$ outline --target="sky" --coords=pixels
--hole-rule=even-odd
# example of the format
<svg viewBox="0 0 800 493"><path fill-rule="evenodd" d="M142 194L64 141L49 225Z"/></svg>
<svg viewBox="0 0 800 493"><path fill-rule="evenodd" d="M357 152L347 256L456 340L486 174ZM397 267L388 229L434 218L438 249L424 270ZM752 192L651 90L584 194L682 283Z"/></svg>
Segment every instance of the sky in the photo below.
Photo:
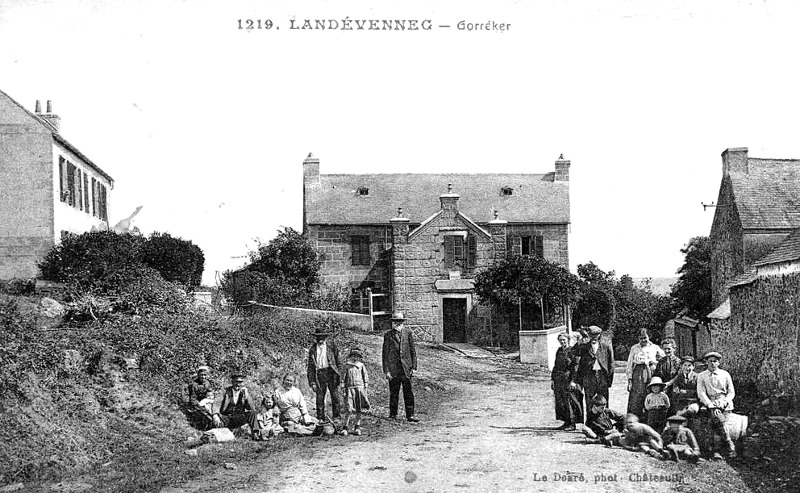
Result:
<svg viewBox="0 0 800 493"><path fill-rule="evenodd" d="M67 0L37 1L0 0L0 89L33 111L35 99L52 100L54 112L61 116L61 134L115 179L109 210L112 225L143 205L133 224L146 234L157 230L194 241L206 254L205 284L215 284L216 273L242 265L258 240L267 242L282 225L302 229L302 162L310 151L320 159L321 173L430 172L550 172L560 154L570 161L571 229L569 241L571 267L590 261L604 269L639 277L672 277L683 262L680 250L692 236L709 234L713 213L700 205L716 201L721 177L721 152L729 147L748 147L754 157L800 158L800 96L795 32L800 16L800 3L764 1L545 0L541 1L293 1ZM302 30L304 20L336 20L341 26L345 19L429 19L433 29L413 31ZM458 30L460 22L510 24L504 32ZM238 29L240 20L269 20L272 29Z"/></svg>

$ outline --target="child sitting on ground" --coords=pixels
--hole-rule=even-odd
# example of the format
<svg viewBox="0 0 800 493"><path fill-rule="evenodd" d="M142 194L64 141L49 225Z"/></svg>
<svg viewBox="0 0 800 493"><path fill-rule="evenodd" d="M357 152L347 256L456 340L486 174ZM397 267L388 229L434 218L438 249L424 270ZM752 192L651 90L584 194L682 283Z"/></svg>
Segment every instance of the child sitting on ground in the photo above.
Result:
<svg viewBox="0 0 800 493"><path fill-rule="evenodd" d="M345 436L348 434L349 425L354 414L355 420L353 432L354 435L361 435L361 413L371 408L366 394L366 390L369 382L368 374L365 366L363 363L363 355L359 349L353 347L346 358L344 379L346 410L344 425L341 434Z"/></svg>
<svg viewBox="0 0 800 493"><path fill-rule="evenodd" d="M664 447L663 453L665 458L672 459L677 462L681 459L685 459L691 462L697 462L700 458L700 449L697 441L691 429L684 426L687 420L684 416L675 415L668 418L668 427L662 435Z"/></svg>
<svg viewBox="0 0 800 493"><path fill-rule="evenodd" d="M666 425L666 421L670 407L670 401L668 396L663 392L664 386L662 379L659 377L653 377L648 385L650 393L645 398L644 406L647 416L647 424L652 428L658 432L663 431Z"/></svg>
<svg viewBox="0 0 800 493"><path fill-rule="evenodd" d="M587 415L586 425L583 426L582 431L585 436L586 443L602 443L608 446L615 445L619 445L625 418L623 414L607 408L607 399L599 394L594 396L591 402L591 406Z"/></svg>
<svg viewBox="0 0 800 493"><path fill-rule="evenodd" d="M639 422L638 418L635 414L629 413L625 419L625 435L621 443L626 449L636 451L642 451L656 458L662 458L663 444L661 436L651 427L645 424Z"/></svg>
<svg viewBox="0 0 800 493"><path fill-rule="evenodd" d="M263 412L258 414L257 417L260 427L260 433L258 437L262 440L271 437L284 431L282 426L280 426L278 418L279 412L272 395L265 395L262 399L261 404L264 410Z"/></svg>

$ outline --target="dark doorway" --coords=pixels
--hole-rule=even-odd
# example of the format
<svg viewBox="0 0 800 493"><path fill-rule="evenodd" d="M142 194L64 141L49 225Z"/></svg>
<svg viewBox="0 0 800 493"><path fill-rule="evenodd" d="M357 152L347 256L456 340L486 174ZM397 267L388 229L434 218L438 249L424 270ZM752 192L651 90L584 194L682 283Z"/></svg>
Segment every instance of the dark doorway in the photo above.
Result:
<svg viewBox="0 0 800 493"><path fill-rule="evenodd" d="M466 322L467 300L463 298L443 298L443 341L446 343L450 342L459 343L466 342Z"/></svg>

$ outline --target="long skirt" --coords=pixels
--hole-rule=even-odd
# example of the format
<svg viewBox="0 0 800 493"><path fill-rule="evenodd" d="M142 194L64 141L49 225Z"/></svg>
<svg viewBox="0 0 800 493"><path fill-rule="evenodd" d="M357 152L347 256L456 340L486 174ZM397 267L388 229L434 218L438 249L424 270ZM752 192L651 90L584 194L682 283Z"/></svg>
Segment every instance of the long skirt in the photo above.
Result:
<svg viewBox="0 0 800 493"><path fill-rule="evenodd" d="M583 423L583 392L578 388L571 390L569 387L570 380L568 374L556 373L554 380L555 408L556 419L563 421L567 424L579 424Z"/></svg>
<svg viewBox="0 0 800 493"><path fill-rule="evenodd" d="M628 401L627 412L635 414L642 422L646 422L646 414L644 411L644 402L648 392L647 387L652 375L652 372L649 366L645 364L636 364L633 370L631 388Z"/></svg>

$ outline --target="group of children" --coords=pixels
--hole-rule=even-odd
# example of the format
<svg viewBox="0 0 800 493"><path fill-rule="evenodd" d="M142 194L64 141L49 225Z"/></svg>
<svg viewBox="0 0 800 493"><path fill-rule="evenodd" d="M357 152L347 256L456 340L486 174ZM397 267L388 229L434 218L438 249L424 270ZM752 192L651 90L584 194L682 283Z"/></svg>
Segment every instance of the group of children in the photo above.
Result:
<svg viewBox="0 0 800 493"><path fill-rule="evenodd" d="M701 459L699 446L692 430L685 426L687 419L681 415L673 415L666 419L667 426L660 435L652 426L640 422L637 416L631 413L624 415L607 407L607 401L604 396L596 395L592 400L587 422L583 430L584 434L588 443L601 443L607 446L620 446L632 450L638 450L659 458L671 459L677 461L683 459L695 462Z"/></svg>
<svg viewBox="0 0 800 493"><path fill-rule="evenodd" d="M608 403L605 397L597 395L591 400L586 426L582 429L589 443L602 443L608 446L618 445L629 449L643 451L655 457L677 460L684 459L691 461L701 460L700 449L698 442L692 430L686 427L687 419L685 415L695 413L698 409L697 400L697 375L694 371L694 357L686 356L680 361L680 370L666 382L659 376L653 376L648 385L648 392L644 402L644 408L646 423L642 423L637 415L632 413L624 415L607 407ZM665 391L667 387L672 388L672 400Z"/></svg>

